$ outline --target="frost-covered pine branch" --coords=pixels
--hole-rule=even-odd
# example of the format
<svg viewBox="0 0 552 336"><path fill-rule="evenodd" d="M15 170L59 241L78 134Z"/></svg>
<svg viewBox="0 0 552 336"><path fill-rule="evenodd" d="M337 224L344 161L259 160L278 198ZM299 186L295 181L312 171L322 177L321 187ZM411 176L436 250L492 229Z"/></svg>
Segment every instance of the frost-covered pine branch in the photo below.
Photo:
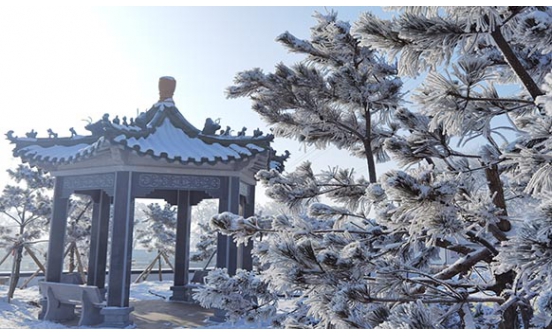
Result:
<svg viewBox="0 0 552 336"><path fill-rule="evenodd" d="M249 97L260 116L274 128L274 134L323 148L330 144L368 161L368 179L343 166L316 173L307 161L291 172L261 171L256 176L271 198L290 210L276 216L244 218L227 212L216 216L211 221L212 227L238 241L251 243L259 263L254 277L266 285L266 290L292 306L274 320L276 326L314 328L539 328L551 327L550 262L550 206L552 162L552 52L550 45L551 7L454 6L450 7L399 7L395 16L387 21L367 12L352 25L338 20L336 13L316 14L311 39L299 39L287 31L277 39L291 51L305 56L305 61L293 66L278 64L273 74L255 69L238 73L227 95L232 98ZM228 309L237 318L237 308L246 305L229 292L217 292L218 285L226 288L238 279L228 278L206 290L220 309ZM375 160L396 162L399 168L375 174ZM401 82L414 79L419 82L406 98Z"/></svg>
<svg viewBox="0 0 552 336"><path fill-rule="evenodd" d="M373 49L361 46L358 39L352 34L350 24L337 19L337 13L331 12L326 15L315 13L317 24L312 28L310 40L302 40L287 32L276 38L291 51L305 56L305 60L292 66L279 63L273 73L266 74L259 68L241 72L235 76L234 85L226 90L229 98L250 97L253 103L252 107L273 129L275 136L295 139L308 145L324 148L331 144L356 156L366 159L370 182L374 182L376 178L374 155L381 159L386 157L384 153L378 151L377 144L392 133L388 120L388 112L397 107L401 99L400 90L402 83L396 76L395 66L384 62Z"/></svg>

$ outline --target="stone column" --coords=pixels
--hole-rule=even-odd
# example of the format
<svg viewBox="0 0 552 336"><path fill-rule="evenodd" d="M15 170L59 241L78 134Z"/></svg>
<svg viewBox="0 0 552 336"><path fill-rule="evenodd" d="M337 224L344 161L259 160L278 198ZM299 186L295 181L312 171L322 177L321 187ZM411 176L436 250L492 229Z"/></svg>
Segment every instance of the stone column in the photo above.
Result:
<svg viewBox="0 0 552 336"><path fill-rule="evenodd" d="M45 281L50 282L61 282L61 277L63 270L63 266L65 243L65 237L67 224L68 204L69 197L63 194L63 177L55 177L54 194L54 200L50 225L48 250ZM66 305L59 313L68 318L74 316L74 305ZM43 319L47 309L47 304L46 293L42 293L43 297L40 302L42 309L38 316L39 319Z"/></svg>
<svg viewBox="0 0 552 336"><path fill-rule="evenodd" d="M108 286L107 307L102 309L101 314L104 315L104 327L127 327L130 323L129 315L134 308L129 307L129 293L130 293L133 240L134 200L132 192L132 172L116 172L115 184L116 182L113 203L113 225L111 235L111 249Z"/></svg>
<svg viewBox="0 0 552 336"><path fill-rule="evenodd" d="M255 186L249 185L247 187L247 195L243 196L240 196L240 207L243 212L241 215L245 218L250 217L254 215L255 207ZM248 270L253 270L253 263L251 251L253 246L253 242L249 242L247 246L241 244L238 248L238 263L237 267Z"/></svg>
<svg viewBox="0 0 552 336"><path fill-rule="evenodd" d="M218 233L217 240L217 253L216 268L226 268L229 275L235 275L237 268L237 247L232 238L232 237ZM239 213L240 183L239 177L230 177L226 180L228 181L223 188L219 202L219 213L227 211L237 214ZM226 311L219 309L215 309L214 314L210 319L218 322L225 321Z"/></svg>
<svg viewBox="0 0 552 336"><path fill-rule="evenodd" d="M170 287L173 293L169 300L176 301L193 302L191 288L189 285L189 269L190 247L191 213L191 192L179 190L177 195L177 218L176 241L174 271L174 286Z"/></svg>
<svg viewBox="0 0 552 336"><path fill-rule="evenodd" d="M230 236L223 235L219 233L217 240L217 257L216 268L227 268L229 274L234 276L237 268L237 247ZM222 191L222 196L219 200L219 213L225 212L227 211L235 214L239 214L239 183L240 185L239 177L229 177L226 185L226 189Z"/></svg>
<svg viewBox="0 0 552 336"><path fill-rule="evenodd" d="M105 288L105 283L107 256L109 227L110 205L110 198L104 191L100 190L94 200L92 216L92 223L90 243L89 266L88 265L87 285L92 285L101 288Z"/></svg>
<svg viewBox="0 0 552 336"><path fill-rule="evenodd" d="M54 200L53 209L50 226L48 250L47 266L45 280L49 282L60 282L63 269L63 264L65 244L65 238L67 223L68 203L69 197L64 197L62 190L63 188L63 177L55 177L54 196Z"/></svg>

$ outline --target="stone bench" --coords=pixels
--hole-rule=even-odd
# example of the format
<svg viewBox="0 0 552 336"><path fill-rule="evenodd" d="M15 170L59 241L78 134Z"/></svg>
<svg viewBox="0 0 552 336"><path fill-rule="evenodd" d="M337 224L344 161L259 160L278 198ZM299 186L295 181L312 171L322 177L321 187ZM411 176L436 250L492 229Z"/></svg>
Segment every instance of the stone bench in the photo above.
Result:
<svg viewBox="0 0 552 336"><path fill-rule="evenodd" d="M61 283L43 281L39 283L41 291L47 300L47 308L44 316L44 320L59 322L72 320L76 317L75 308L78 304L82 307L81 314L78 324L80 326L93 326L103 323L104 317L101 313L102 308L106 307L106 303L102 290L95 286Z"/></svg>

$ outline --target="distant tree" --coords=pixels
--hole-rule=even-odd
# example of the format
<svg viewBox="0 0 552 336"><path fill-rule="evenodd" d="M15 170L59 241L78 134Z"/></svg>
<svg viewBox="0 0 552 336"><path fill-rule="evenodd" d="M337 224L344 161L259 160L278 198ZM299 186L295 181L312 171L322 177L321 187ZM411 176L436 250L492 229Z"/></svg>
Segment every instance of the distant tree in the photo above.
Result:
<svg viewBox="0 0 552 336"><path fill-rule="evenodd" d="M143 221L146 225L145 228L137 229L136 237L136 241L144 247L150 252L155 250L157 254L155 258L139 277L137 278L136 282L146 279L149 274L157 262L161 270L162 258L172 268L173 268L169 258L170 255L174 255L175 251L176 237L176 222L177 211L175 207L166 202L162 207L156 203L150 203L144 211L144 217Z"/></svg>
<svg viewBox="0 0 552 336"><path fill-rule="evenodd" d="M156 203L147 204L147 208L144 213L145 217L143 221L147 224L147 227L138 231L136 236L137 242L150 251L155 250L168 252L170 254L174 254L174 247L176 239L176 208L167 203L162 206Z"/></svg>
<svg viewBox="0 0 552 336"><path fill-rule="evenodd" d="M92 201L89 197L81 195L75 195L70 198L69 209L68 227L66 235L66 253L68 256L68 272L73 273L76 269L83 278L84 274L84 266L86 263L90 248L90 237L92 221Z"/></svg>
<svg viewBox="0 0 552 336"><path fill-rule="evenodd" d="M174 254L176 240L175 236L176 232L176 221L177 209L167 203L162 207L158 204L152 203L140 207L138 216L140 219L137 224L137 233L135 238L137 242L150 251L157 250L159 258L165 259L170 255ZM192 225L190 243L191 247L190 256L190 261L200 262L204 261L208 263L212 260L216 252L217 234L209 225L210 218L218 213L218 200L206 199L193 208L191 222ZM158 257L154 260L158 261Z"/></svg>
<svg viewBox="0 0 552 336"><path fill-rule="evenodd" d="M196 262L205 262L204 268L206 269L211 262L216 254L217 248L217 231L210 227L209 221L205 222L197 222L197 229L195 233L197 237L195 241L194 248L190 253L190 260Z"/></svg>
<svg viewBox="0 0 552 336"><path fill-rule="evenodd" d="M236 277L227 277L224 270L215 270L195 297L204 305L226 310L230 319L245 317L251 320L266 317L281 297L294 297L295 307L286 313L272 314L275 326L301 328L552 328L552 177L552 8L551 7L402 7L387 21L365 12L353 26L338 20L336 13L317 14L310 40L300 40L287 33L277 38L292 51L306 55L304 61L290 68L279 63L274 74L265 74L259 69L238 73L228 97L251 97L254 109L273 127L276 134L323 147L327 142L366 158L369 179L358 178L352 169L334 168L316 175L308 161L292 172L260 171L257 176L271 198L289 207L288 212L270 219L255 217L245 218L227 212L212 218L211 225L239 242L252 243L262 265L258 272L237 273ZM392 158L402 170L385 171L376 178L372 158ZM399 76L420 82L408 96L401 89ZM443 265L441 258L445 252L455 256L453 262ZM236 285L243 277L249 283L264 284L247 287ZM324 195L332 205L318 203ZM369 116L383 115L374 124ZM383 63L384 57L397 65Z"/></svg>
<svg viewBox="0 0 552 336"><path fill-rule="evenodd" d="M73 273L77 271L81 283L86 283L86 278L85 271L89 253L90 245L90 237L92 206L92 201L85 196L81 195L73 195L69 200L68 218L65 242L66 243L64 256L67 260L67 269L68 273ZM41 273L45 274L45 266L39 260L35 259L35 262L38 266L37 270L27 278L20 288L24 288L37 276ZM33 259L37 256L33 255ZM46 251L43 255L46 256Z"/></svg>
<svg viewBox="0 0 552 336"><path fill-rule="evenodd" d="M209 225L211 217L218 214L218 200L214 199L205 199L192 208L192 217L191 221L192 225L191 230L191 252L190 256L192 261L199 262L204 261L208 263L214 256L216 252L217 234Z"/></svg>
<svg viewBox="0 0 552 336"><path fill-rule="evenodd" d="M148 211L148 205L151 203L143 202L142 200L138 200L135 205L134 228L136 232L140 231L145 230L148 225L146 214ZM135 235L134 238L133 246L137 246L135 245L139 243L138 242Z"/></svg>
<svg viewBox="0 0 552 336"><path fill-rule="evenodd" d="M162 207L158 204L152 203L141 209L141 222L146 226L138 225L136 237L136 241L150 251L157 250L158 254L155 259L145 271L143 277L145 278L156 262L160 263L162 258L170 265L168 256L174 254L176 239L176 230L177 208L167 203ZM216 231L209 227L209 222L212 216L218 214L218 201L208 199L201 202L193 208L191 222L192 225L190 243L191 247L190 256L190 261L201 262L206 262L206 268L216 253L217 236Z"/></svg>
<svg viewBox="0 0 552 336"><path fill-rule="evenodd" d="M13 257L13 263L8 294L8 302L12 299L19 280L21 263L24 253L29 253L35 259L31 246L36 243L41 242L47 231L50 217L52 204L51 193L53 186L53 178L43 171L21 164L16 169L7 171L13 183L6 185L0 197L0 211L5 217L9 226L2 229L2 235L0 239L0 246L5 248Z"/></svg>

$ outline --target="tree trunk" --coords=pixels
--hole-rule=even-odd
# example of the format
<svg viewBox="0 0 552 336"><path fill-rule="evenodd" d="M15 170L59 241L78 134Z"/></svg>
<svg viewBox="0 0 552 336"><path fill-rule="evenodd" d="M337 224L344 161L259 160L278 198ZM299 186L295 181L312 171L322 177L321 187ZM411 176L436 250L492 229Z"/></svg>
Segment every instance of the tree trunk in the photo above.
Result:
<svg viewBox="0 0 552 336"><path fill-rule="evenodd" d="M501 51L511 68L516 74L533 99L543 94L541 90L528 73L519 60L513 51L508 43L504 38L499 27L497 27L494 32L489 33L497 46Z"/></svg>
<svg viewBox="0 0 552 336"><path fill-rule="evenodd" d="M519 328L519 324L517 310L517 304L512 304L512 305L508 307L504 313L503 313L501 322L499 324L499 328L502 329L517 329Z"/></svg>
<svg viewBox="0 0 552 336"><path fill-rule="evenodd" d="M82 283L86 283L86 276L84 270L84 268L77 245L74 242L74 246L75 254L76 258L77 270L80 275L80 276Z"/></svg>
<svg viewBox="0 0 552 336"><path fill-rule="evenodd" d="M376 183L377 181L377 176L375 166L375 162L373 153L370 142L369 141L365 141L364 145L366 153L369 178L370 183Z"/></svg>
<svg viewBox="0 0 552 336"><path fill-rule="evenodd" d="M521 319L523 323L523 328L526 329L530 329L531 327L531 320L533 317L533 311L532 307L524 305L520 305L519 307L521 316Z"/></svg>
<svg viewBox="0 0 552 336"><path fill-rule="evenodd" d="M10 278L10 284L7 297L8 297L8 303L12 301L10 300L12 299L19 280L20 274L20 267L22 259L23 245L22 245L16 248L14 258L11 275Z"/></svg>
<svg viewBox="0 0 552 336"><path fill-rule="evenodd" d="M510 288L513 282L516 274L512 271L508 271L508 272L494 275L495 279L495 285L486 289L493 291L496 295L500 296L505 289ZM507 308L502 315L502 319L499 325L499 329L515 329L519 328L519 323L517 311L517 304L513 304Z"/></svg>
<svg viewBox="0 0 552 336"><path fill-rule="evenodd" d="M500 179L500 175L498 171L498 167L495 163L485 169L485 174L487 179L487 183L492 197L493 195L493 203L497 208L502 209L500 222L497 224L499 229L504 232L510 231L511 227L511 223L506 218L508 215L506 208L506 205L503 188L503 185Z"/></svg>
<svg viewBox="0 0 552 336"><path fill-rule="evenodd" d="M365 134L365 138L363 139L363 143L366 155L368 169L369 177L369 183L377 183L377 178L375 162L372 148L371 147L371 115L369 109L367 105L364 106L365 112L365 127L366 129Z"/></svg>

